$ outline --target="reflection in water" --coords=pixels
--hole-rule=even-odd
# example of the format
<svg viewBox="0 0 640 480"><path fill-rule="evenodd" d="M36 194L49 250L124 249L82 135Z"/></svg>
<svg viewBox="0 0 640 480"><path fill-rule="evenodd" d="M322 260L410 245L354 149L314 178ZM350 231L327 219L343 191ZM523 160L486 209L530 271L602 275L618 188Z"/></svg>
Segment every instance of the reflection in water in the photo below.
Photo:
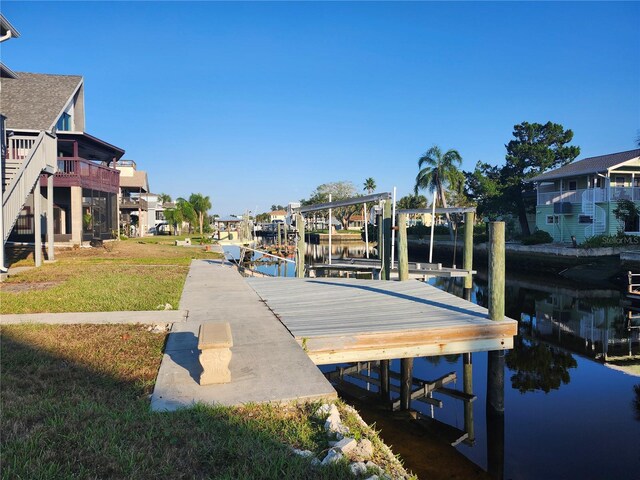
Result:
<svg viewBox="0 0 640 480"><path fill-rule="evenodd" d="M414 359L412 386L413 390L454 373L455 379L411 401L411 408L422 416L429 436L447 443L495 478L517 478L521 480L547 478L598 478L637 479L640 466L637 444L640 434L640 384L637 378L623 372L640 372L640 329L631 327L625 314L624 296L617 290L585 289L569 282L535 278L507 272L505 313L520 322L513 350L504 355L504 377L493 381L493 387L507 379L500 399L492 387L492 355L485 353ZM399 403L401 374L400 359L390 360L386 380L382 363L362 363L352 377L343 370L342 378L332 378L344 395L375 405ZM465 292L461 281L439 278L430 282L437 287L486 307L488 301L485 276L481 272L476 276L472 290ZM460 464L450 451L448 460L438 458L422 459L432 470L423 469L419 459L406 465L434 478L434 463ZM364 247L359 245L333 245L334 258L364 257ZM309 245L308 254L313 261L322 262L328 253L327 245ZM416 441L415 436L402 437L402 431L394 439L395 444ZM325 366L322 371L338 371L335 366ZM387 381L387 393L380 391ZM618 370L607 368L602 364L615 366ZM472 478L470 473L457 478Z"/></svg>

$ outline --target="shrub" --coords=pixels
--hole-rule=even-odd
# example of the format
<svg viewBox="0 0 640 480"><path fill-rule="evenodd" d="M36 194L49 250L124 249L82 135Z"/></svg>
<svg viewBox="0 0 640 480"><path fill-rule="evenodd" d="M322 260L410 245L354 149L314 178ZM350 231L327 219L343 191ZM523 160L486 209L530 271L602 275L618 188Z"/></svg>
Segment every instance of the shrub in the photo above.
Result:
<svg viewBox="0 0 640 480"><path fill-rule="evenodd" d="M596 248L620 246L631 245L636 245L640 242L640 238L619 232L617 235L606 235L602 234L586 238L584 242L580 244L580 248Z"/></svg>
<svg viewBox="0 0 640 480"><path fill-rule="evenodd" d="M551 243L553 240L552 236L548 232L541 230L536 230L532 235L522 238L522 245L535 245L540 244Z"/></svg>

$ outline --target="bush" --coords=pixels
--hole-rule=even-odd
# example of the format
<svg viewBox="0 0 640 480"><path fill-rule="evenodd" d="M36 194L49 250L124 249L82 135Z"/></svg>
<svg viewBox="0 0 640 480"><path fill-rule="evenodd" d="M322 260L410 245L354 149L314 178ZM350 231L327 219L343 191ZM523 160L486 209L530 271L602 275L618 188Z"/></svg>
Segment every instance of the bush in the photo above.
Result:
<svg viewBox="0 0 640 480"><path fill-rule="evenodd" d="M552 236L547 232L542 230L537 230L531 235L527 237L522 237L522 245L535 245L540 244L551 243L553 240Z"/></svg>
<svg viewBox="0 0 640 480"><path fill-rule="evenodd" d="M593 236L588 238L578 246L581 248L598 248L631 245L636 245L640 243L640 238L635 236L627 235L621 232L616 235L604 235L604 234Z"/></svg>

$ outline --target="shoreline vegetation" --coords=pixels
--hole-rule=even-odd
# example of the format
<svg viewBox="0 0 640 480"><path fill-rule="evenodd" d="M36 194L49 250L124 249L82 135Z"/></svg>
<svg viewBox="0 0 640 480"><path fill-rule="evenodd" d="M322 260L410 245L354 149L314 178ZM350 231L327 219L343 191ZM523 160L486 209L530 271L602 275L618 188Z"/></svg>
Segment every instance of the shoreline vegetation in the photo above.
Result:
<svg viewBox="0 0 640 480"><path fill-rule="evenodd" d="M316 415L321 403L297 404L249 404L237 407L199 405L171 413L150 412L149 401L166 342L166 331L143 325L55 325L29 324L2 326L0 338L0 390L3 463L0 478L128 477L133 478L246 478L355 479L377 474L382 478L413 478L356 411L338 399L335 404L355 440L368 439L373 446L372 462L356 477L351 470L348 455L326 465L316 465L330 450L324 420ZM170 303L176 308L192 258L216 258L221 256L198 248L173 247L174 237L156 237L143 241L134 239L106 244L104 248L78 249L58 252L56 262L9 277L0 291L3 313L25 313L29 311L99 311L115 302L112 309L143 310ZM308 457L296 453L294 449L314 453Z"/></svg>

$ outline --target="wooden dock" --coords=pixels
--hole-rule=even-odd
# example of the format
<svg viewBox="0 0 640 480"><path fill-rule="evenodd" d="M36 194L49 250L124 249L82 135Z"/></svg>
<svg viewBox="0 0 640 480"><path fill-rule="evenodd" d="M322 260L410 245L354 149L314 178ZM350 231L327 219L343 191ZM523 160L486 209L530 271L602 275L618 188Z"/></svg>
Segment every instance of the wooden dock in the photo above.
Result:
<svg viewBox="0 0 640 480"><path fill-rule="evenodd" d="M517 322L510 319L495 321L489 320L487 309L418 281L381 281L327 278L246 278L249 284L285 326L316 364L323 364L404 358L508 349L513 348L513 338L517 333Z"/></svg>

